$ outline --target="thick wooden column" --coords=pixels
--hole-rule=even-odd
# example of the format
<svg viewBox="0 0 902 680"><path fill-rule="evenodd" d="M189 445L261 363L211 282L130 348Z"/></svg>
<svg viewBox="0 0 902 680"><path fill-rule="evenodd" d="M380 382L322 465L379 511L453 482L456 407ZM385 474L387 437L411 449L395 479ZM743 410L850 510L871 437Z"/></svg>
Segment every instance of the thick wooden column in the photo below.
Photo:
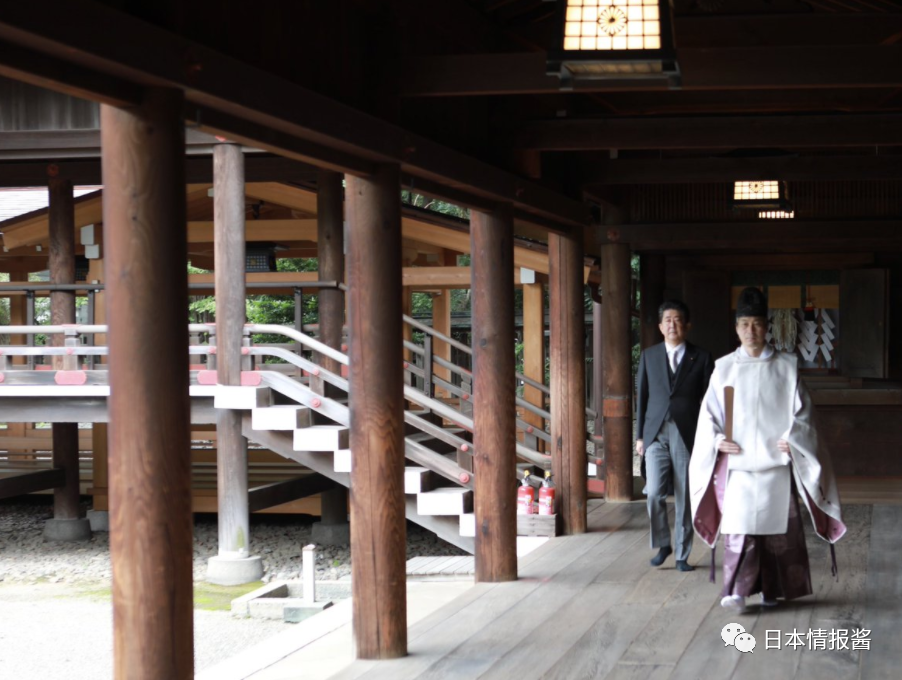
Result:
<svg viewBox="0 0 902 680"><path fill-rule="evenodd" d="M317 250L319 279L343 282L345 273L343 198L342 174L328 170L320 170L318 174L317 191ZM349 539L348 518L348 493L346 488L338 484L321 494L321 522L313 526L313 541L319 544L347 544ZM345 293L339 289L324 289L319 292L318 304L320 341L341 352L343 328L345 316ZM341 365L335 360L321 356L320 364L325 369L340 376ZM323 381L320 386L325 396L338 396L338 389Z"/></svg>
<svg viewBox="0 0 902 680"><path fill-rule="evenodd" d="M406 578L406 529L404 493L403 396L402 352L400 175L397 165L380 166L372 177L362 178L346 175L346 200L349 226L348 241L348 310L352 469L351 514L351 541L354 631L358 658L397 658L407 653Z"/></svg>
<svg viewBox="0 0 902 680"><path fill-rule="evenodd" d="M508 581L517 579L516 532L516 459L514 322L513 223L509 206L504 206L492 213L471 211L472 320L474 447L476 546L476 582Z"/></svg>
<svg viewBox="0 0 902 680"><path fill-rule="evenodd" d="M607 475L605 497L613 501L629 501L632 497L632 406L630 320L630 250L627 244L602 245L602 289L604 302L602 306L604 349L604 388L602 409L603 413Z"/></svg>
<svg viewBox="0 0 902 680"><path fill-rule="evenodd" d="M109 399L110 490L114 641L114 676L120 680L193 679L192 537L187 332L184 302L187 298L183 94L173 90L148 89L143 104L125 110L101 105L102 160L109 334L111 395Z"/></svg>
<svg viewBox="0 0 902 680"><path fill-rule="evenodd" d="M523 284L523 357L524 361L523 374L529 378L543 384L545 380L545 342L544 338L545 324L544 297L544 284L540 283ZM535 406L545 409L545 396L543 392L526 384L524 388L524 399ZM538 430L544 431L545 424L542 416L523 410L523 419ZM544 441L537 439L536 443L539 451L544 451Z"/></svg>
<svg viewBox="0 0 902 680"><path fill-rule="evenodd" d="M584 346L585 338L583 264L583 248L580 239L549 234L549 249L550 322L551 330L550 351L551 441L552 468L557 487L556 502L563 532L567 534L585 533L587 523L587 469L585 405L585 365Z"/></svg>
<svg viewBox="0 0 902 680"><path fill-rule="evenodd" d="M640 255L640 316L641 320L640 331L641 348L645 349L662 341L662 337L659 329L658 310L663 301L665 282L665 257L661 255Z"/></svg>
<svg viewBox="0 0 902 680"><path fill-rule="evenodd" d="M75 284L74 195L72 181L56 175L56 166L50 166L51 172L49 179L49 260L50 280L52 284ZM52 423L53 467L65 469L65 485L54 490L54 520L79 520L79 480L78 423ZM75 291L51 291L51 325L69 325L75 323ZM53 357L53 367L57 370L74 370L77 366L75 357ZM52 345L58 347L65 346L65 336L55 333L52 337ZM90 537L90 532L83 530L71 536L69 540L84 540ZM65 540L64 534L56 537ZM45 535L50 533L49 525Z"/></svg>
<svg viewBox="0 0 902 680"><path fill-rule="evenodd" d="M213 158L214 192L214 251L216 304L217 384L227 386L239 386L241 382L241 351L246 313L245 200L244 160L240 145L222 142L214 146ZM250 528L249 520L247 439L241 434L241 411L228 409L217 409L218 556L209 559L207 581L223 585L235 585L255 581L262 577L262 560L251 556L249 550Z"/></svg>

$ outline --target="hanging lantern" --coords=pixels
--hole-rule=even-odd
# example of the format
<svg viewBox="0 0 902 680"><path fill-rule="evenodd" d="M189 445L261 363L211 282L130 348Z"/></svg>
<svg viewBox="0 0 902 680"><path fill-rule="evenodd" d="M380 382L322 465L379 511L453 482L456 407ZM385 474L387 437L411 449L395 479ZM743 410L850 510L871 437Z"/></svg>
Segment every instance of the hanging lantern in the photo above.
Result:
<svg viewBox="0 0 902 680"><path fill-rule="evenodd" d="M679 72L672 37L670 3L666 0L557 0L558 41L554 49L549 51L547 73L561 77L562 88L571 87L574 79L598 80L605 79L670 78L673 84L678 83Z"/></svg>
<svg viewBox="0 0 902 680"><path fill-rule="evenodd" d="M788 214L792 209L787 200L785 187L782 182L775 180L734 181L734 191L732 205L733 209L752 208L768 211L775 211L773 215L766 215L771 218L789 218L793 216ZM777 216L776 211L783 213ZM759 212L759 217L765 216Z"/></svg>

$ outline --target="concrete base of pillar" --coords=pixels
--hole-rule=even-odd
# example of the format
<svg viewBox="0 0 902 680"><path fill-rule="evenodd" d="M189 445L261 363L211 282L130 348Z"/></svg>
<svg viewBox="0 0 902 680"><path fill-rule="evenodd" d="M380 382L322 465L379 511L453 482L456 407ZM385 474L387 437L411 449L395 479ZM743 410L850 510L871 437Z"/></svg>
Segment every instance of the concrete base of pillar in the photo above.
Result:
<svg viewBox="0 0 902 680"><path fill-rule="evenodd" d="M50 519L46 521L43 534L45 540L50 541L72 542L79 541L86 541L92 539L92 534L90 522L83 517L82 519Z"/></svg>
<svg viewBox="0 0 902 680"><path fill-rule="evenodd" d="M325 546L346 545L350 544L350 527L349 523L334 524L326 524L322 522L313 523L311 541L313 544Z"/></svg>
<svg viewBox="0 0 902 680"><path fill-rule="evenodd" d="M234 558L215 556L208 559L206 581L213 584L227 586L240 585L261 580L263 575L263 569L262 558L258 556L253 556L246 558Z"/></svg>
<svg viewBox="0 0 902 680"><path fill-rule="evenodd" d="M96 532L100 531L107 532L109 531L109 512L107 511L87 510L87 518L90 523L90 527L92 531Z"/></svg>

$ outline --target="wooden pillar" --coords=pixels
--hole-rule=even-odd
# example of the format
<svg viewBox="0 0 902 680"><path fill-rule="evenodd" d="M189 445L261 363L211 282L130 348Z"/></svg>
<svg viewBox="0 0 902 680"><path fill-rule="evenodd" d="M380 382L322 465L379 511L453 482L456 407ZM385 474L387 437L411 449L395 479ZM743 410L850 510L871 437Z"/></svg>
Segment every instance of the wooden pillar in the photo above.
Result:
<svg viewBox="0 0 902 680"><path fill-rule="evenodd" d="M346 176L346 199L349 226L348 245L348 285L349 365L352 458L351 541L354 631L358 658L399 658L407 653L406 578L406 526L404 493L403 392L402 365L400 168L384 164L369 178Z"/></svg>
<svg viewBox="0 0 902 680"><path fill-rule="evenodd" d="M606 485L606 499L614 501L629 501L632 497L632 406L630 320L630 250L627 244L602 245L602 289L604 302L602 306L604 349L604 376L603 411L607 476Z"/></svg>
<svg viewBox="0 0 902 680"><path fill-rule="evenodd" d="M111 559L113 578L114 677L120 680L192 679L193 671L192 537L187 332L184 302L187 298L183 94L175 90L147 89L142 104L124 110L101 104L102 163L107 266L107 316L109 320L109 364L111 391L109 406Z"/></svg>
<svg viewBox="0 0 902 680"><path fill-rule="evenodd" d="M471 211L472 317L474 444L476 547L476 582L508 581L517 579L516 532L516 459L514 322L513 223L509 206L503 206L493 213Z"/></svg>
<svg viewBox="0 0 902 680"><path fill-rule="evenodd" d="M217 384L227 386L241 385L242 344L244 325L246 321L245 189L243 152L238 144L221 143L214 146L214 250L216 306ZM242 434L241 411L229 409L217 409L217 422L218 555L208 561L207 581L223 585L235 585L259 580L263 575L262 559L249 556L250 531L248 497L248 469L247 440Z"/></svg>
<svg viewBox="0 0 902 680"><path fill-rule="evenodd" d="M640 255L640 316L641 320L640 331L640 342L643 350L662 341L662 337L659 329L658 310L663 301L663 296L665 284L665 257L661 255Z"/></svg>
<svg viewBox="0 0 902 680"><path fill-rule="evenodd" d="M544 284L540 283L523 284L523 356L524 362L523 375L544 385L545 379L545 338ZM524 388L524 399L534 405L545 409L545 393L527 384ZM524 410L523 419L539 431L544 431L545 426L544 419L540 415ZM536 438L537 450L544 451L545 442Z"/></svg>
<svg viewBox="0 0 902 680"><path fill-rule="evenodd" d="M108 423L93 423L92 428L92 478L93 496L92 501L93 511L109 511L108 466ZM104 291L96 291L95 296L93 324L102 325L106 324L106 295ZM104 262L102 258L89 260L88 282L104 283ZM107 342L107 335L103 334L94 334L94 346L105 346ZM107 363L108 357L95 357L98 363Z"/></svg>
<svg viewBox="0 0 902 680"><path fill-rule="evenodd" d="M343 198L342 173L321 169L318 174L317 191L317 250L319 279L332 280L343 282L345 271ZM318 306L319 316L320 341L341 352L343 328L345 316L345 293L339 289L322 289L319 294ZM343 485L336 485L321 495L321 512L322 524L328 526L347 525L348 509L348 491ZM320 364L326 370L340 376L341 366L336 360L321 356ZM337 388L321 381L322 393L327 396L338 395Z"/></svg>
<svg viewBox="0 0 902 680"><path fill-rule="evenodd" d="M56 176L57 168L51 164L49 182L49 267L51 284L75 284L74 194L71 180ZM78 423L52 423L53 467L65 469L65 485L54 490L54 519L61 520L79 519L79 478ZM51 325L75 325L75 291L51 291ZM78 366L73 357L53 357L54 370L72 370ZM65 336L55 333L52 337L52 346L59 347L65 346Z"/></svg>
<svg viewBox="0 0 902 680"><path fill-rule="evenodd" d="M556 502L563 532L567 534L585 533L587 524L587 469L585 403L585 359L584 352L585 332L582 240L550 233L549 238L549 270L551 339L550 343L551 373L550 385L551 405L551 444L552 468L557 487Z"/></svg>
<svg viewBox="0 0 902 680"><path fill-rule="evenodd" d="M452 293L451 289L444 289L432 297L432 326L434 330L451 338L451 301ZM446 342L436 338L433 343L433 356L451 362L451 346ZM457 253L447 250L443 250L442 259L442 266L457 266ZM452 382L451 370L437 365L434 368L434 375L448 382ZM436 388L436 398L452 397L452 394L440 388Z"/></svg>
<svg viewBox="0 0 902 680"><path fill-rule="evenodd" d="M26 325L26 297L22 295L10 295L10 325ZM25 437L26 423L8 423L6 433L7 437ZM10 282L17 282L24 283L28 281L28 272L10 272ZM23 345L27 344L25 335L19 334L9 335L9 345ZM13 366L20 367L26 364L26 357L22 356L10 357L10 362ZM20 449L10 449L9 453L20 453ZM33 423L28 426L33 428Z"/></svg>
<svg viewBox="0 0 902 680"><path fill-rule="evenodd" d="M402 315L412 316L413 310L413 289L408 286L402 288ZM402 342L413 342L413 327L405 323L402 327ZM417 358L412 351L405 348L403 351L403 360L409 362L413 365ZM413 375L409 379L413 384Z"/></svg>
<svg viewBox="0 0 902 680"><path fill-rule="evenodd" d="M10 325L26 325L26 299L25 295L11 295L9 299L10 301ZM9 274L11 283L28 283L28 272L13 272ZM10 345L27 345L26 336L22 334L10 335L9 340ZM11 357L10 363L14 365L24 365L26 362L26 357L22 356Z"/></svg>
<svg viewBox="0 0 902 680"><path fill-rule="evenodd" d="M595 445L596 455L596 479L603 480L607 479L605 458L602 454L604 450L604 428L603 409L604 375L603 309L601 296L593 293L593 390L593 408L596 413L593 430L596 441Z"/></svg>

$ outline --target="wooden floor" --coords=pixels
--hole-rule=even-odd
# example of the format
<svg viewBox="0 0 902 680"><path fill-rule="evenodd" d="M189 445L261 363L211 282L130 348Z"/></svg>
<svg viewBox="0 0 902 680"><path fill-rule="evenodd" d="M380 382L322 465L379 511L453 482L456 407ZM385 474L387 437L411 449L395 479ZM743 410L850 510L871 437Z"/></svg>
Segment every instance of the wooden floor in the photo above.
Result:
<svg viewBox="0 0 902 680"><path fill-rule="evenodd" d="M409 657L386 661L355 661L334 679L403 680L410 678L480 678L504 680L606 678L610 680L756 679L869 680L902 678L902 552L899 547L902 505L848 505L844 510L850 533L837 545L839 580L830 577L829 547L806 526L815 595L766 611L754 605L746 615L733 615L719 607L721 576L718 558L717 585L708 583L710 552L697 538L690 561L700 568L688 574L674 570L672 557L663 568L651 568L648 523L644 503L614 504L591 501L588 534L552 540L521 560L519 581L500 584L479 584L409 630ZM754 652L743 653L723 642L720 631L734 621L756 637ZM804 644L793 649L785 644L796 631ZM830 651L830 633L849 648ZM781 641L781 649L766 648L767 633ZM871 631L855 644L853 630ZM825 637L827 650L817 648Z"/></svg>

